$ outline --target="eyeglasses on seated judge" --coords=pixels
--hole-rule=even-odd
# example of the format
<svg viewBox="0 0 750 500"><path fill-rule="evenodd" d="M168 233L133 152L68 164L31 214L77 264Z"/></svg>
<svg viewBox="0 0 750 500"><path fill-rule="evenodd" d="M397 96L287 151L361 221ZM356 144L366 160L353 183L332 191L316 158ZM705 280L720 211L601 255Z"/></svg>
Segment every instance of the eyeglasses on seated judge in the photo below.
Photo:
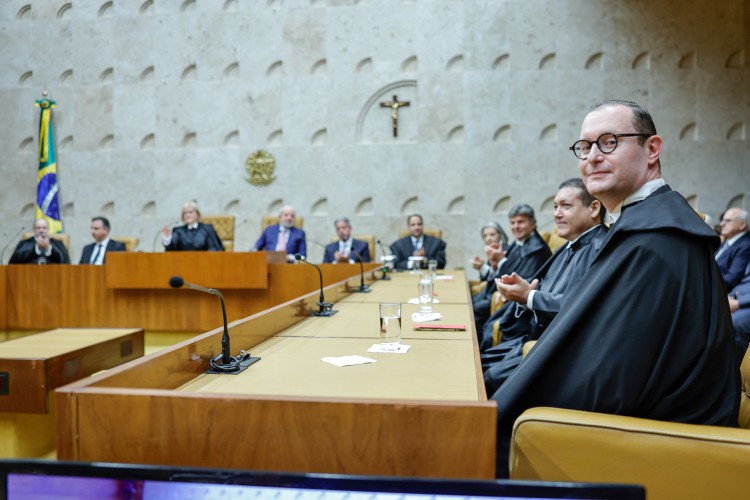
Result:
<svg viewBox="0 0 750 500"><path fill-rule="evenodd" d="M577 140L569 149L581 160L586 160L590 152L593 145L595 144L601 153L608 154L614 152L617 147L620 138L629 137L650 137L654 134L632 133L623 134L605 133L601 135L593 142L585 140Z"/></svg>

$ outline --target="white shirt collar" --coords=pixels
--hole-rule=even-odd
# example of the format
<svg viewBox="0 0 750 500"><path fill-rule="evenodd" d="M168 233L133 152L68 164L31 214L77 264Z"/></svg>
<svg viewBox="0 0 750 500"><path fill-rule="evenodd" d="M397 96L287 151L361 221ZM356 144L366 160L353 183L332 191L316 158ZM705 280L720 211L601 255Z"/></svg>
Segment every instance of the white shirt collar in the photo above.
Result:
<svg viewBox="0 0 750 500"><path fill-rule="evenodd" d="M732 245L739 239L743 236L749 232L747 231L740 233L727 240L726 239L727 246L731 246Z"/></svg>
<svg viewBox="0 0 750 500"><path fill-rule="evenodd" d="M102 248L105 250L110 240L110 238L108 235L105 239L100 242L95 242L95 245L102 245Z"/></svg>
<svg viewBox="0 0 750 500"><path fill-rule="evenodd" d="M582 237L589 232L590 232L600 226L602 224L596 224L596 225L587 230L583 233L578 236L575 240L571 241L570 240L566 246L566 247L570 247Z"/></svg>
<svg viewBox="0 0 750 500"><path fill-rule="evenodd" d="M666 181L662 178L658 178L647 182L643 185L634 193L629 196L612 211L608 213L609 223L615 223L622 213L622 208L636 202L641 201L666 184Z"/></svg>
<svg viewBox="0 0 750 500"><path fill-rule="evenodd" d="M197 229L198 225L197 221L196 223L190 224L187 225L187 228L190 229Z"/></svg>

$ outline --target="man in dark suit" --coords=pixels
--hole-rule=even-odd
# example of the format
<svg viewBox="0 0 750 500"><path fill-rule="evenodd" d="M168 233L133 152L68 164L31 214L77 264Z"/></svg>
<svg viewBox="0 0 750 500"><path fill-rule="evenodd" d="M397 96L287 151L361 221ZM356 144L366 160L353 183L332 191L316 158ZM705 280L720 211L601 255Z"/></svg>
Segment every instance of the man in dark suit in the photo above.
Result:
<svg viewBox="0 0 750 500"><path fill-rule="evenodd" d="M34 231L35 235L19 243L10 259L9 264L69 264L70 260L65 245L61 242L50 237L49 232L49 226L46 219L37 219L34 223Z"/></svg>
<svg viewBox="0 0 750 500"><path fill-rule="evenodd" d="M107 218L100 216L92 218L91 225L91 234L95 241L94 243L84 246L79 264L103 265L106 261L106 254L110 252L127 251L124 243L116 241L110 239L109 235L110 231L110 224Z"/></svg>
<svg viewBox="0 0 750 500"><path fill-rule="evenodd" d="M727 290L732 290L743 278L745 269L750 261L750 234L748 230L748 212L738 208L730 208L724 214L720 223L721 235L725 241L716 253L716 260L725 283Z"/></svg>
<svg viewBox="0 0 750 500"><path fill-rule="evenodd" d="M323 263L356 263L360 261L366 263L371 261L369 249L367 242L351 238L351 225L348 218L343 217L336 220L334 224L339 241L326 245L323 259Z"/></svg>
<svg viewBox="0 0 750 500"><path fill-rule="evenodd" d="M223 245L215 230L211 224L200 223L200 211L196 201L190 201L183 205L181 218L185 225L172 229L168 226L165 226L163 232L163 244L166 251L224 251Z"/></svg>
<svg viewBox="0 0 750 500"><path fill-rule="evenodd" d="M294 226L295 220L295 211L292 206L286 205L280 210L279 217L279 225L268 226L263 232L261 236L254 246L254 250L261 251L286 251L288 262L295 262L294 255L298 253L306 257L306 241L305 234L303 230Z"/></svg>
<svg viewBox="0 0 750 500"><path fill-rule="evenodd" d="M740 283L729 293L729 303L735 335L735 339L737 350L738 360L740 363L744 356L750 342L750 263L744 271L744 276Z"/></svg>
<svg viewBox="0 0 750 500"><path fill-rule="evenodd" d="M421 267L427 267L427 260L437 260L439 270L446 266L446 255L445 257L446 243L442 240L435 237L423 234L423 219L421 215L415 214L409 216L407 219L410 235L400 239L393 243L390 247L395 257L395 268L402 270L409 269L409 256L425 257L421 263Z"/></svg>

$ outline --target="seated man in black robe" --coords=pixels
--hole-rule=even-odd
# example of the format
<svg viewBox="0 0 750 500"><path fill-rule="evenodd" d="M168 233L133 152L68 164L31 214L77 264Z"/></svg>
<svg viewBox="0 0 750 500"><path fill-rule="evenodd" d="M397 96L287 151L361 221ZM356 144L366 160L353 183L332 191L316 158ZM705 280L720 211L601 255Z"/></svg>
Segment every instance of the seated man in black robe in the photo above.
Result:
<svg viewBox="0 0 750 500"><path fill-rule="evenodd" d="M46 219L37 219L34 223L34 231L35 235L19 243L10 259L9 264L69 264L70 260L67 250L62 242L50 237L49 232L49 225Z"/></svg>
<svg viewBox="0 0 750 500"><path fill-rule="evenodd" d="M410 264L409 257L414 256L423 258L419 265L426 269L428 260L436 260L438 269L444 269L446 264L446 243L441 239L428 235L423 234L423 219L421 215L415 214L407 217L407 222L410 234L394 242L390 247L395 257L394 265L397 270L404 270L408 269Z"/></svg>
<svg viewBox="0 0 750 500"><path fill-rule="evenodd" d="M695 424L738 426L740 375L734 350L732 325L723 280L713 256L720 240L679 193L672 191L661 177L660 156L663 144L647 111L634 103L623 101L606 101L593 107L583 121L579 140L570 148L579 160L579 171L588 189L607 209L612 223L601 248L574 294L565 295L560 311L538 342L510 377L491 398L498 404L498 476L507 477L511 430L516 419L527 408L547 406Z"/></svg>
<svg viewBox="0 0 750 500"><path fill-rule="evenodd" d="M510 225L515 241L510 245L505 253L505 257L497 263L497 268L490 272L487 278L487 282L483 290L472 297L476 330L479 336L483 327L490 315L490 307L493 293L497 290L494 279L505 274L510 274L514 272L521 276L530 278L544 263L552 255L548 246L537 232L535 214L533 208L526 204L518 204L513 206L509 212Z"/></svg>
<svg viewBox="0 0 750 500"><path fill-rule="evenodd" d="M502 337L498 345L485 349L481 356L487 393L493 394L521 361L523 345L527 340L537 340L559 311L564 295L575 288L601 246L606 230L602 222L605 211L600 202L589 193L580 177L561 182L554 202L555 208L554 217L559 236L570 242L560 248L541 268L530 283L516 274L502 276L496 280L498 289L507 302L497 312L497 318L486 323L482 345L491 345L492 335L492 323L498 322Z"/></svg>

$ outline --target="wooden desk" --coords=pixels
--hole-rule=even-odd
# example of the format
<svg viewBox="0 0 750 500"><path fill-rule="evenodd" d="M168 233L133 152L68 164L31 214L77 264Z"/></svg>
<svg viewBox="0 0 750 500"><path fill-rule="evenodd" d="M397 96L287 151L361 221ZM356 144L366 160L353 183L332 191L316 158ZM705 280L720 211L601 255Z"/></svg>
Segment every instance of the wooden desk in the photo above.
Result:
<svg viewBox="0 0 750 500"><path fill-rule="evenodd" d="M0 301L4 287L7 291L6 300L0 304L0 311L6 308L7 323L3 329L36 330L64 327L137 327L155 331L202 332L218 327L222 322L220 305L216 296L185 289L176 290L168 287L169 275L180 274L187 279L191 269L204 269L204 259L232 262L238 257L265 258L263 253L171 252L167 254L130 254L134 262L140 262L142 256L157 257L167 261L175 255L181 267L171 267L156 280L134 278L126 284L137 288L120 288L108 287L108 266L74 265L22 265L0 266L0 281L4 273L6 278L0 285ZM268 264L266 270L267 288L229 288L223 291L207 276L193 282L198 285L219 288L224 294L229 321L238 320L318 289L319 277L315 269L308 265ZM353 276L359 278L359 265L321 265L325 285L329 285ZM123 284L119 280L125 280L120 271L110 284ZM237 277L234 285L239 286L244 282ZM143 259L151 266L157 260ZM377 265L369 264L365 269L374 269Z"/></svg>
<svg viewBox="0 0 750 500"><path fill-rule="evenodd" d="M144 352L144 331L140 329L58 329L52 331L28 336L0 343L0 428L0 456L37 456L54 448L54 413L49 412L53 404L49 400L54 389L68 383L81 379L99 371L111 368L142 356Z"/></svg>
<svg viewBox="0 0 750 500"><path fill-rule="evenodd" d="M407 272L389 274L392 278L386 287L375 287L370 293L360 294L354 294L345 301L350 302L372 302L376 303L392 301L398 296L403 302L407 302L409 298L416 298L418 291L418 280L420 275ZM468 291L468 283L465 277L465 272L461 270L447 272L441 271L434 283L435 297L443 304L466 304L471 303L471 297ZM443 279L451 276L453 279Z"/></svg>
<svg viewBox="0 0 750 500"><path fill-rule="evenodd" d="M375 304L351 302L343 281L326 289L326 299L337 302L338 314L330 318L308 318L300 313L316 307L317 291L232 324L232 354L245 347L263 359L241 375L204 375L209 359L219 353L220 329L112 370L100 378L73 383L57 391L59 459L335 473L464 478L494 478L495 457L496 405L486 398L473 327L467 332L444 333L408 332L412 350L405 355L365 353L374 341ZM320 357L358 353L378 360L376 364L337 368L321 361ZM446 318L473 320L468 305L446 305ZM374 283L374 288L390 287L395 281ZM416 282L403 288L416 289Z"/></svg>

